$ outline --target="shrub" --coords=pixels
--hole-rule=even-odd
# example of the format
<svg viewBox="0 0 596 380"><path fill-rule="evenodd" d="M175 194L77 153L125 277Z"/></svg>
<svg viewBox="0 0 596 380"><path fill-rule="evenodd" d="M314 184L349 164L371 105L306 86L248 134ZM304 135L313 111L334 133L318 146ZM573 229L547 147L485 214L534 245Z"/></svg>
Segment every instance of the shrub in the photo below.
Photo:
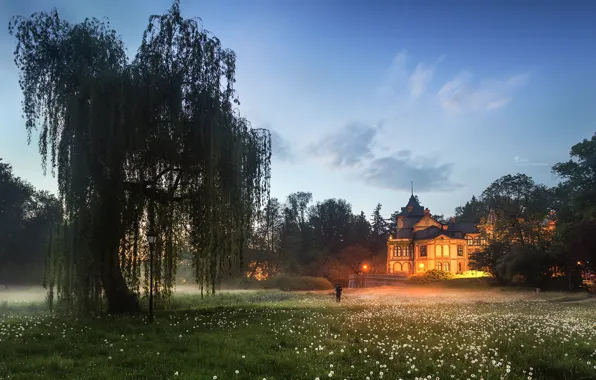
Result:
<svg viewBox="0 0 596 380"><path fill-rule="evenodd" d="M324 290L333 289L334 285L325 278L317 277L299 276L282 274L264 281L265 288L275 288L287 291L301 291Z"/></svg>
<svg viewBox="0 0 596 380"><path fill-rule="evenodd" d="M430 282L434 282L452 279L453 277L452 273L436 269L432 269L424 272L415 274L410 276L409 279L416 282L423 282L425 283Z"/></svg>

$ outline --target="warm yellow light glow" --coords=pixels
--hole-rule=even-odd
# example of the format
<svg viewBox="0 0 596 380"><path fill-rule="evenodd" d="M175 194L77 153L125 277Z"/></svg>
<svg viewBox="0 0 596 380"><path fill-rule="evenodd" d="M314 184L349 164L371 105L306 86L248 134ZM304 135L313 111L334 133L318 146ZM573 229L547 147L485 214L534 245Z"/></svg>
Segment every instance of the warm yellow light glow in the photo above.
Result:
<svg viewBox="0 0 596 380"><path fill-rule="evenodd" d="M367 269L367 265L363 265L363 269Z"/></svg>
<svg viewBox="0 0 596 380"><path fill-rule="evenodd" d="M420 268L424 268L424 263L420 263L419 266Z"/></svg>
<svg viewBox="0 0 596 380"><path fill-rule="evenodd" d="M577 264L580 265L582 264L581 261L578 261Z"/></svg>

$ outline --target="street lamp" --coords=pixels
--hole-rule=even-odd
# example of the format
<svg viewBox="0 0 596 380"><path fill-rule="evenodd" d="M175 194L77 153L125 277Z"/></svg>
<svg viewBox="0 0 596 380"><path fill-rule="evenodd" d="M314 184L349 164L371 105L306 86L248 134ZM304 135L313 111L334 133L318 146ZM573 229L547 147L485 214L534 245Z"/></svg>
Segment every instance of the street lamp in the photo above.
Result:
<svg viewBox="0 0 596 380"><path fill-rule="evenodd" d="M149 291L149 322L153 322L153 286L154 288L153 279L153 257L154 245L156 238L156 234L152 231L147 231L147 240L149 244L150 256L150 268Z"/></svg>

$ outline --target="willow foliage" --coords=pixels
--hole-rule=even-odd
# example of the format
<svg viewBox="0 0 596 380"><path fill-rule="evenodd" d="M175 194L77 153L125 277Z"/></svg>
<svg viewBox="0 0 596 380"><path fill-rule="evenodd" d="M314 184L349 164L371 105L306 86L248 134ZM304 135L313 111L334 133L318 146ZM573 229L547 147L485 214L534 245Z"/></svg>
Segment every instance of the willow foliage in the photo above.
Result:
<svg viewBox="0 0 596 380"><path fill-rule="evenodd" d="M159 295L167 296L174 284L177 255L181 246L192 246L197 278L202 288L213 291L222 272L238 263L247 233L269 193L271 139L268 130L254 129L236 111L237 97L233 87L236 57L233 51L223 49L219 40L203 30L197 21L182 18L176 0L166 15L151 16L140 47L132 63L127 61L123 44L107 23L92 18L74 26L59 18L57 12L33 14L30 18L13 18L9 28L16 37L15 63L20 70L20 84L24 95L23 108L29 135L39 130L39 147L44 171L48 162L53 173L57 172L60 195L65 207L65 221L56 233L47 258L49 294L57 293L72 309L91 310L98 308L102 297L106 296L110 312L138 311L137 295L147 288L146 276L148 251L145 234L149 228L157 231L155 272Z"/></svg>

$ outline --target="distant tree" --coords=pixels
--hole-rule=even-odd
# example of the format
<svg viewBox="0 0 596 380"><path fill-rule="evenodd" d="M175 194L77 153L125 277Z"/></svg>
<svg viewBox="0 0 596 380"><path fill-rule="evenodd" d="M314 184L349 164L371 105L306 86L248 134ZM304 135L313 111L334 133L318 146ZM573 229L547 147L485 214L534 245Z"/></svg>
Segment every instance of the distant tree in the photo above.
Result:
<svg viewBox="0 0 596 380"><path fill-rule="evenodd" d="M283 222L281 236L281 243L279 263L280 268L285 272L294 273L300 272L300 265L307 262L309 253L312 245L312 229L308 221L308 211L312 201L312 194L309 192L296 192L288 196L283 209Z"/></svg>
<svg viewBox="0 0 596 380"><path fill-rule="evenodd" d="M587 220L596 219L596 134L594 134L590 140L586 139L572 147L570 153L571 158L566 162L559 163L553 166L552 170L562 181L559 187L558 198L561 202L560 218L574 220L589 219Z"/></svg>
<svg viewBox="0 0 596 380"><path fill-rule="evenodd" d="M449 222L450 218L446 218L443 214L438 214L440 215L432 215L433 218L437 221L441 223L445 224Z"/></svg>
<svg viewBox="0 0 596 380"><path fill-rule="evenodd" d="M590 140L586 139L572 147L570 151L571 158L567 162L559 163L553 166L553 171L562 181L554 192L554 196L557 201L556 207L558 220L555 238L557 245L557 252L562 266L570 273L579 272L583 267L596 273L596 248L594 237L596 233L596 133Z"/></svg>
<svg viewBox="0 0 596 380"><path fill-rule="evenodd" d="M52 228L61 223L61 205L57 198L46 191L37 191L30 184L13 175L11 166L0 161L0 283L27 284L41 285L43 280L43 270Z"/></svg>
<svg viewBox="0 0 596 380"><path fill-rule="evenodd" d="M201 28L197 21L182 19L179 1L175 0L169 12L162 16L152 16L134 60L128 62L123 43L108 23L91 18L73 26L60 18L57 12L35 14L28 18L13 18L8 28L16 37L15 61L20 72L25 125L29 135L39 127L39 144L43 168L50 160L52 172L57 171L60 196L65 205L67 222L59 233L64 241L50 251L57 265L52 268L60 297L79 311L98 310L104 293L110 313L136 312L140 310L137 298L141 266L147 271L146 229L157 231L155 272L158 295L167 295L172 288L181 241L187 240L193 248L196 281L211 292L226 269L237 265L250 229L269 193L271 139L269 131L251 128L248 122L239 116L235 107L239 103L234 89L236 58L234 53L221 47L220 41Z"/></svg>
<svg viewBox="0 0 596 380"><path fill-rule="evenodd" d="M499 283L503 284L507 283L509 279L504 274L500 267L504 261L507 255L511 253L511 245L506 242L497 242L492 242L485 248L481 251L470 254L470 269L483 271L491 274Z"/></svg>
<svg viewBox="0 0 596 380"><path fill-rule="evenodd" d="M353 215L350 223L351 227L348 238L348 244L355 245L365 246L369 245L372 237L371 234L371 225L367 219L363 210L359 215Z"/></svg>
<svg viewBox="0 0 596 380"><path fill-rule="evenodd" d="M388 237L391 232L390 229L390 224L383 217L381 212L382 206L379 202L373 212L371 220L371 242L370 247L371 251L375 253L379 253L385 251Z"/></svg>
<svg viewBox="0 0 596 380"><path fill-rule="evenodd" d="M542 239L544 231L541 224L549 213L551 204L550 191L543 185L538 185L528 176L524 174L518 174L514 176L510 175L503 176L492 183L483 193L482 199L487 208L495 211L497 218L497 224L495 228L495 237L502 240L515 241L522 245Z"/></svg>
<svg viewBox="0 0 596 380"><path fill-rule="evenodd" d="M34 192L33 187L19 178L14 176L11 166L0 159L0 261L4 261L19 254L20 245L17 237L22 237L21 233L29 210L28 204Z"/></svg>
<svg viewBox="0 0 596 380"><path fill-rule="evenodd" d="M309 214L309 222L312 227L314 246L321 252L325 252L332 255L346 247L354 240L351 234L354 230L352 229L354 218L350 204L346 201L342 199L329 199L318 203L311 208Z"/></svg>
<svg viewBox="0 0 596 380"><path fill-rule="evenodd" d="M464 206L460 206L456 207L455 214L455 218L456 222L479 223L482 217L486 217L489 210L486 209L486 205L481 201L474 196L472 196L471 200L467 202Z"/></svg>

